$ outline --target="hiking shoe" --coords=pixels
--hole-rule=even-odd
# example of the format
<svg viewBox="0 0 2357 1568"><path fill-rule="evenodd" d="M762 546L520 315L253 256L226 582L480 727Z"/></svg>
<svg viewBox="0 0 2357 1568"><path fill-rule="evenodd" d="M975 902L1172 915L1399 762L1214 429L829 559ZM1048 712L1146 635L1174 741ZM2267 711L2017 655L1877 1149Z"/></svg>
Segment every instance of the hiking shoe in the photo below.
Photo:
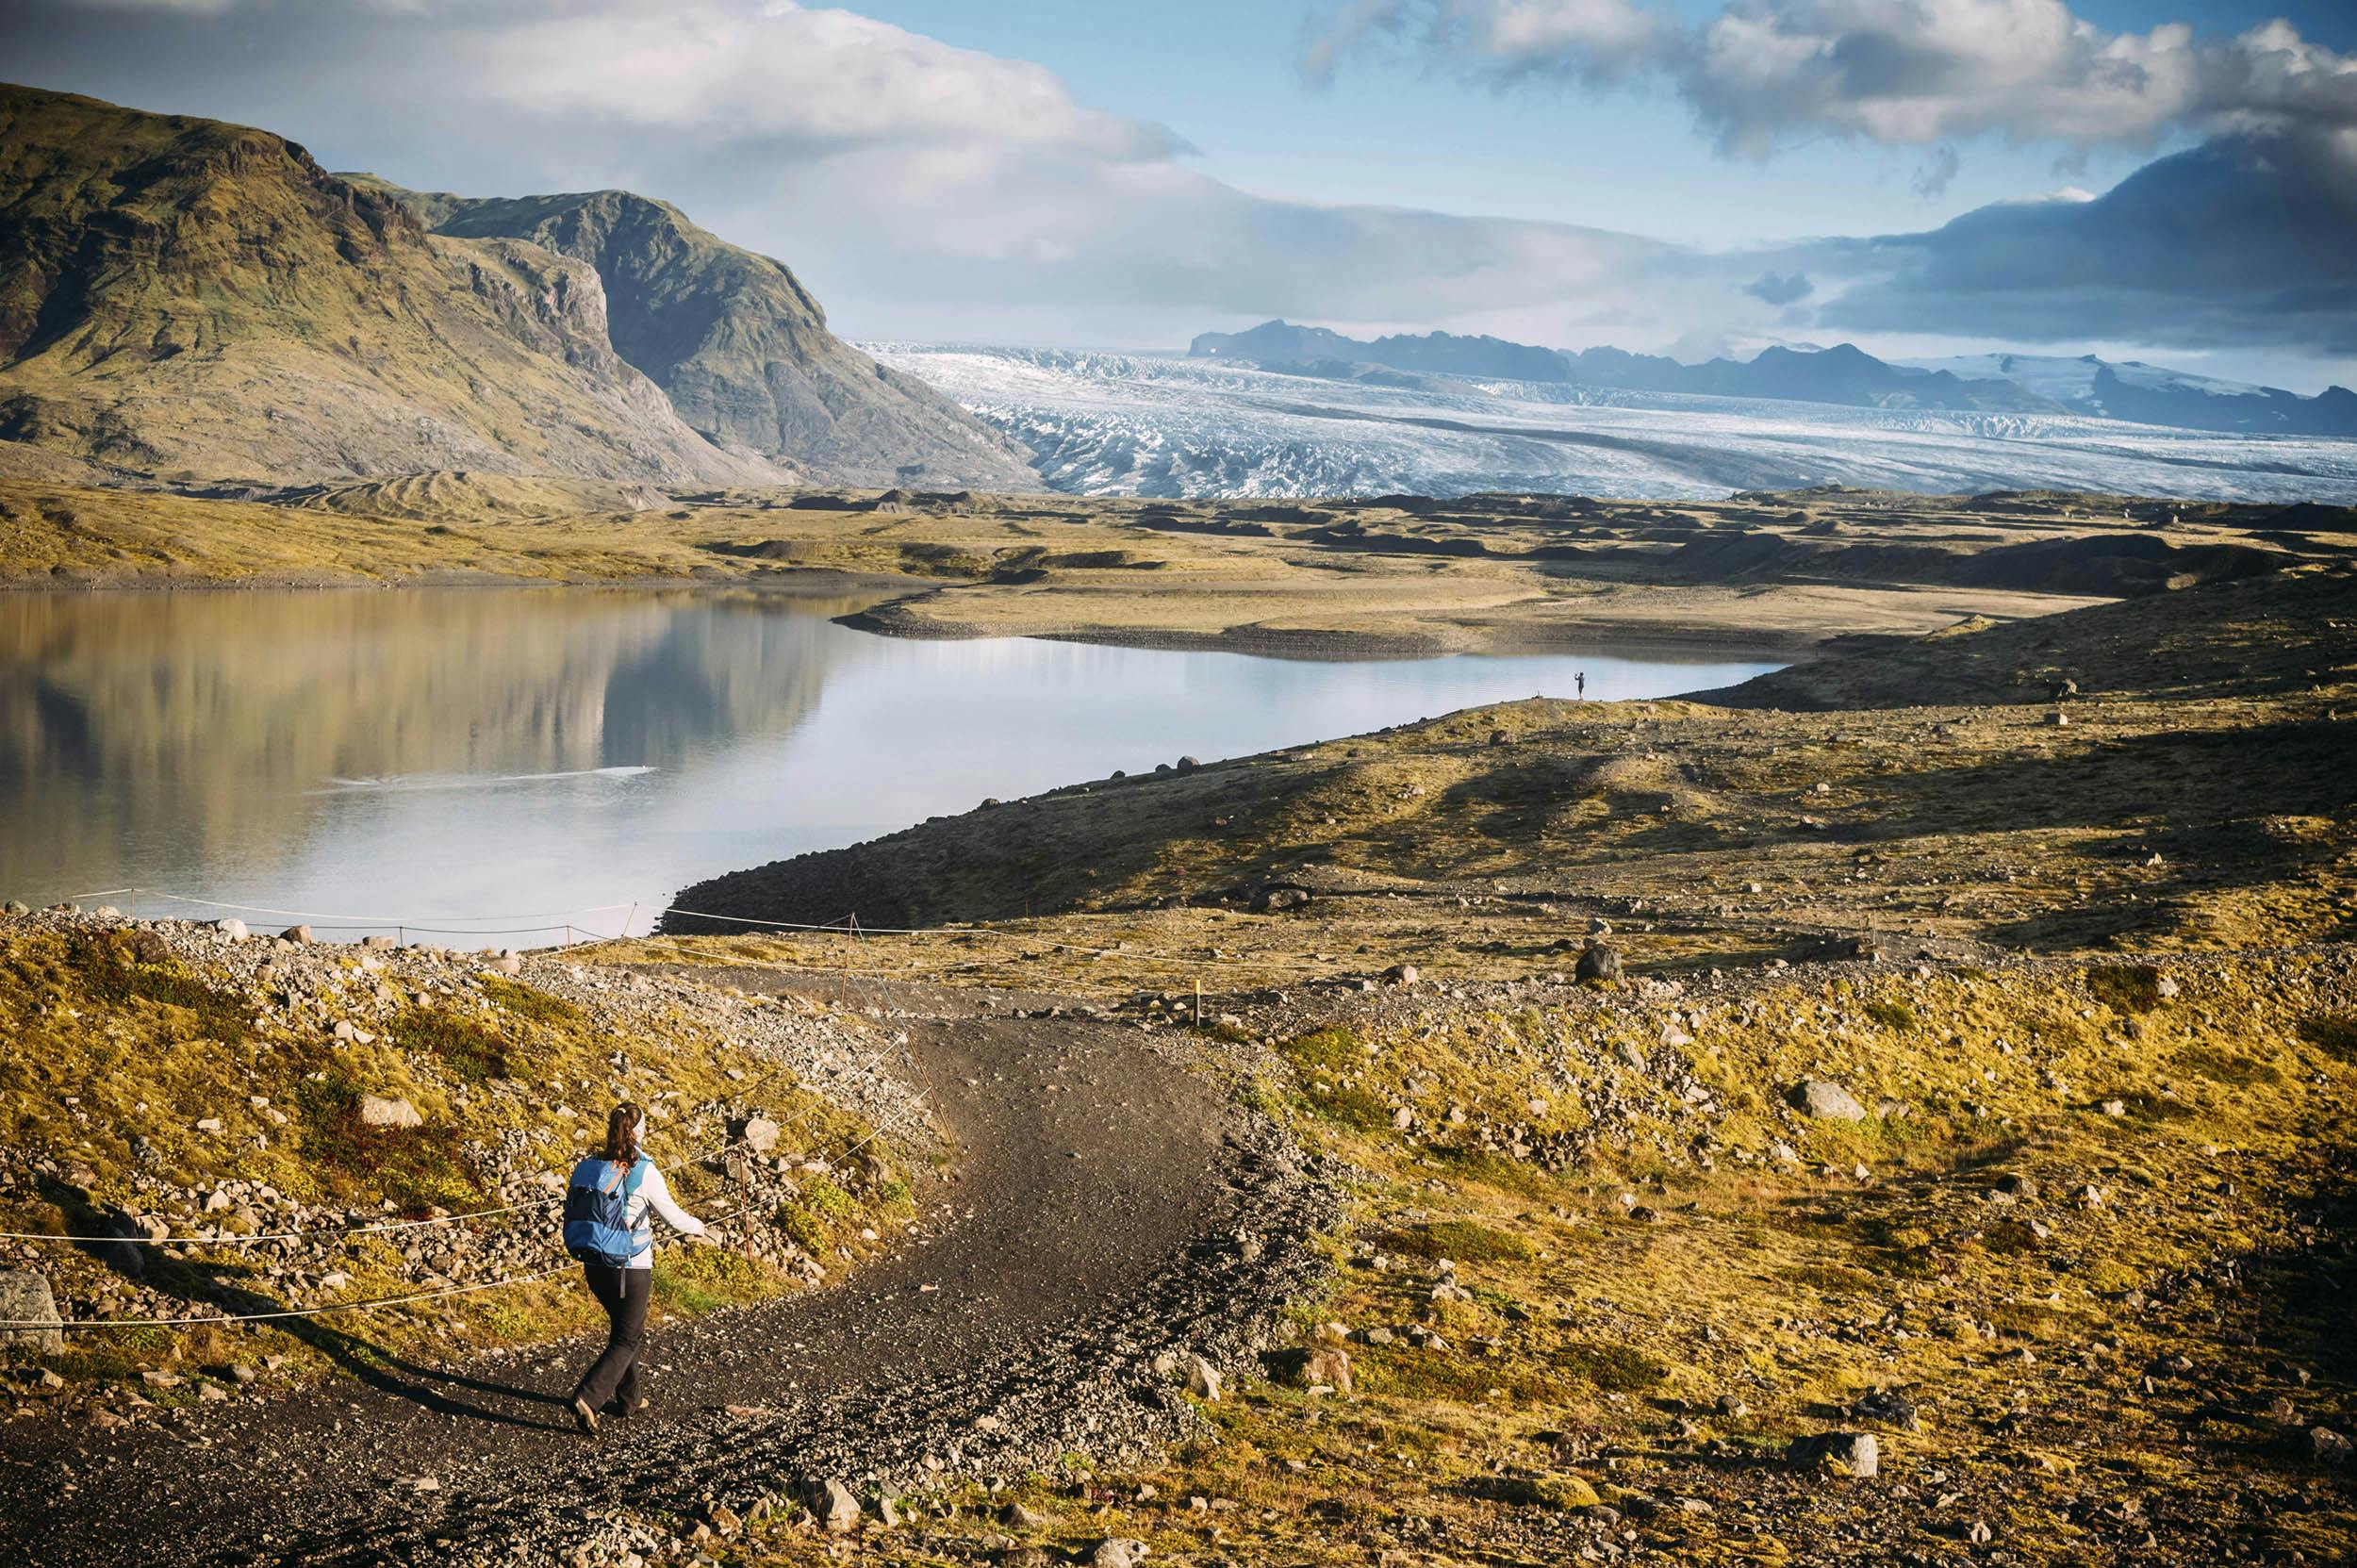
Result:
<svg viewBox="0 0 2357 1568"><path fill-rule="evenodd" d="M621 1417L634 1416L644 1412L649 1407L649 1399L643 1396L627 1404L618 1396L608 1401L600 1411L601 1414Z"/></svg>
<svg viewBox="0 0 2357 1568"><path fill-rule="evenodd" d="M570 1403L578 1429L585 1435L596 1436L598 1428L598 1412L577 1395Z"/></svg>

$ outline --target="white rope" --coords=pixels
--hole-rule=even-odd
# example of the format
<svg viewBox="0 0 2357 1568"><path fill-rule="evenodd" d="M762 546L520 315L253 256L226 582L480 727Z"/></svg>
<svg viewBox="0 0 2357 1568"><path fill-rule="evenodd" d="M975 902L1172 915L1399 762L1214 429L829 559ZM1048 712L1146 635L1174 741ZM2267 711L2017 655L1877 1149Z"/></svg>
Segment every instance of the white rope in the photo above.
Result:
<svg viewBox="0 0 2357 1568"><path fill-rule="evenodd" d="M430 918L455 918L465 920L532 918L553 915L560 917L553 925L520 929L555 929L564 923L560 916L572 914L592 914L631 907L627 900L594 906L582 906L566 910L443 916L416 919L400 916L322 912L224 902L160 889L144 887L110 890L117 893L136 892L173 901L231 911L327 921L345 921L371 925L416 926L420 929L456 930L430 926ZM76 897L96 897L102 895L89 894Z"/></svg>
<svg viewBox="0 0 2357 1568"><path fill-rule="evenodd" d="M912 1098L864 1137L845 1149L840 1158L846 1160L887 1131L920 1105L932 1092L930 1087Z"/></svg>
<svg viewBox="0 0 2357 1568"><path fill-rule="evenodd" d="M81 1329L216 1325L313 1317L336 1312L368 1310L537 1282L567 1271L571 1265L567 1263L533 1275L447 1287L391 1297L263 1312L164 1318L134 1318L78 1320L25 1320L0 1321L0 1329Z"/></svg>
<svg viewBox="0 0 2357 1568"><path fill-rule="evenodd" d="M103 1244L125 1241L137 1245L240 1246L337 1235L359 1235L459 1223L495 1215L546 1208L564 1201L560 1196L457 1214L347 1226L325 1226L293 1231L210 1238L190 1236L96 1235L0 1232L0 1240Z"/></svg>

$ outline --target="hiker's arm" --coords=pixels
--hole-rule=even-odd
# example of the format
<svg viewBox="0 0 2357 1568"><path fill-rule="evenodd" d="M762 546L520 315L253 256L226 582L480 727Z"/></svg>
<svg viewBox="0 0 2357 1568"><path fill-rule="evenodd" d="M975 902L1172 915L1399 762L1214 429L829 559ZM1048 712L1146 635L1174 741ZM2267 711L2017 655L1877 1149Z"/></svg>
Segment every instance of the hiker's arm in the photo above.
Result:
<svg viewBox="0 0 2357 1568"><path fill-rule="evenodd" d="M650 1209L660 1215L669 1226L686 1235L702 1235L705 1230L704 1223L678 1206L671 1197L659 1168L651 1168L642 1189Z"/></svg>

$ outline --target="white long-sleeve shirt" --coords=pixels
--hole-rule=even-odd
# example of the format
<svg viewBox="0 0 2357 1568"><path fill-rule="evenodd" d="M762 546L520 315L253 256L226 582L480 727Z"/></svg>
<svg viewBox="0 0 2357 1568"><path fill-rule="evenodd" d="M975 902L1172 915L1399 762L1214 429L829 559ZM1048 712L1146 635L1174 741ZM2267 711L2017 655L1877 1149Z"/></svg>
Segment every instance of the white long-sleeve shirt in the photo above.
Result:
<svg viewBox="0 0 2357 1568"><path fill-rule="evenodd" d="M626 1214L635 1236L644 1232L647 1244L635 1253L627 1266L635 1269L651 1269L653 1256L652 1230L645 1222L649 1211L660 1215L668 1226L684 1235L702 1235L706 1230L702 1222L677 1205L659 1168L649 1161L645 1177L632 1197Z"/></svg>

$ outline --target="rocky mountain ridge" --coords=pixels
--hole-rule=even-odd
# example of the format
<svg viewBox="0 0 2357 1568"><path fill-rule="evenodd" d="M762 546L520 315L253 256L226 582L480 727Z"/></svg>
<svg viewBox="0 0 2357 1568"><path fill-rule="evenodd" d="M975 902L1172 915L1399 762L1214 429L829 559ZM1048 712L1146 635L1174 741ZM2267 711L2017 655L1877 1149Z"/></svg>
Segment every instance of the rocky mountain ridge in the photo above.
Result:
<svg viewBox="0 0 2357 1568"><path fill-rule="evenodd" d="M618 355L660 386L679 418L720 449L790 464L830 483L969 485L1020 490L1037 486L1022 453L990 427L920 381L881 366L828 331L823 308L784 264L717 239L666 203L618 190L504 199L408 191L366 174L349 177L399 202L437 236L485 244L527 244L588 265L605 291L610 337Z"/></svg>
<svg viewBox="0 0 2357 1568"><path fill-rule="evenodd" d="M782 265L720 242L661 204L615 192L595 200L639 224L633 244L588 243L585 225L502 221L512 203L470 204L466 232L437 233L387 185L330 174L301 146L270 132L197 118L151 114L73 94L0 85L0 249L18 263L0 282L0 460L17 471L62 471L106 482L321 481L451 470L676 486L766 485L894 477L1017 486L1027 470L999 439L926 388L879 368L829 334L816 305ZM683 314L708 323L701 342L676 326ZM650 353L667 331L680 352Z"/></svg>

